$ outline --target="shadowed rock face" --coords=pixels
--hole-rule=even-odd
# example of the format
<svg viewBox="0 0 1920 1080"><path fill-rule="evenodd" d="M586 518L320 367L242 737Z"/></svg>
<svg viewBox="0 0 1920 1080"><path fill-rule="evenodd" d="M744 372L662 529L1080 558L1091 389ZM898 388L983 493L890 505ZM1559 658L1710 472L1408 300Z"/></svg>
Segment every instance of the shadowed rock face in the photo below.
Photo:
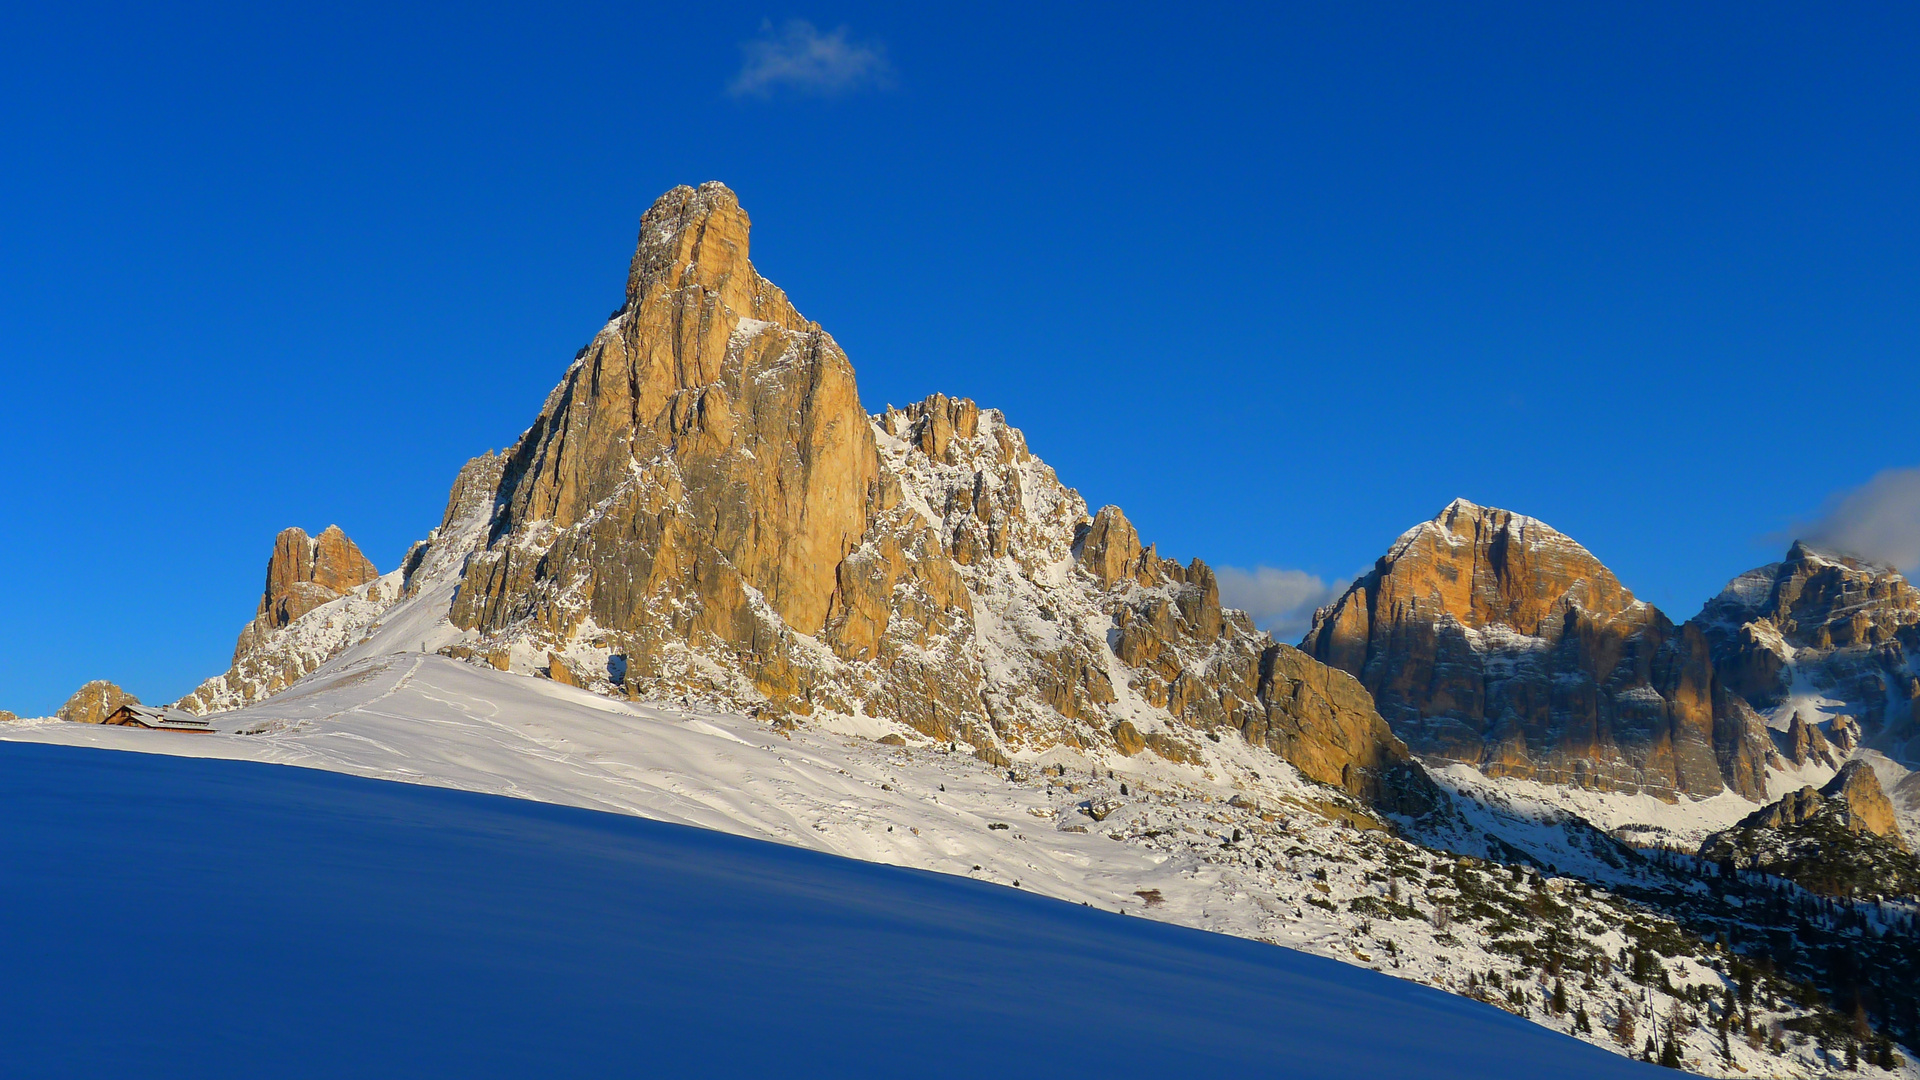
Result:
<svg viewBox="0 0 1920 1080"><path fill-rule="evenodd" d="M1787 726L1795 761L1822 757L1821 724L1834 741L1847 742L1857 730L1867 744L1905 758L1920 750L1912 707L1920 692L1912 657L1920 647L1920 593L1895 570L1795 543L1783 561L1739 575L1693 619L1708 641L1721 682L1760 712L1776 714L1775 727Z"/></svg>
<svg viewBox="0 0 1920 1080"><path fill-rule="evenodd" d="M513 655L538 657L591 687L650 698L688 694L790 716L824 711L892 718L936 739L969 742L986 761L1059 746L1200 760L1199 738L1228 731L1282 755L1309 776L1391 808L1421 813L1438 795L1355 681L1256 631L1243 613L1222 611L1212 570L1159 557L1115 507L1092 516L997 411L937 394L915 405L866 416L845 354L749 264L748 216L722 184L672 190L644 216L623 307L579 355L503 465L486 542L467 560L450 619L478 636L467 654L505 665Z"/></svg>
<svg viewBox="0 0 1920 1080"><path fill-rule="evenodd" d="M1750 798L1763 798L1769 742L1757 717L1715 685L1707 640L1695 627L1677 627L1654 607L1638 600L1586 549L1537 520L1457 499L1433 519L1403 534L1384 558L1335 603L1319 611L1302 647L1319 660L1358 676L1396 732L1418 753L1477 765L1489 773L1609 790L1708 795L1730 786Z"/></svg>

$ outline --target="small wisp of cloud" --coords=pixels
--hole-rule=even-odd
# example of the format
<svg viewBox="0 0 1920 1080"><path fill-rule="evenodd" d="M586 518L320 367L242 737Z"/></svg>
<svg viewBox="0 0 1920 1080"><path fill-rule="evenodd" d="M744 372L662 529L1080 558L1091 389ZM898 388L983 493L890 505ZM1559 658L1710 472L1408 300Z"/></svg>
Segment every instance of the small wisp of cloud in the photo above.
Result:
<svg viewBox="0 0 1920 1080"><path fill-rule="evenodd" d="M893 73L883 43L850 41L848 28L843 26L825 34L807 20L791 19L776 30L771 22L763 22L760 37L741 45L745 58L742 68L730 82L726 91L735 98L766 98L781 90L818 96L833 96L867 88L884 89L892 85Z"/></svg>
<svg viewBox="0 0 1920 1080"><path fill-rule="evenodd" d="M1310 627L1314 612L1343 593L1348 582L1330 582L1301 570L1259 566L1251 570L1222 565L1215 571L1223 606L1245 610L1260 628L1266 630L1278 641L1297 643Z"/></svg>
<svg viewBox="0 0 1920 1080"><path fill-rule="evenodd" d="M1822 516L1810 522L1798 523L1792 531L1794 536L1817 548L1828 549L1894 567L1909 575L1920 571L1920 467L1883 470L1862 486L1839 493L1829 499Z"/></svg>

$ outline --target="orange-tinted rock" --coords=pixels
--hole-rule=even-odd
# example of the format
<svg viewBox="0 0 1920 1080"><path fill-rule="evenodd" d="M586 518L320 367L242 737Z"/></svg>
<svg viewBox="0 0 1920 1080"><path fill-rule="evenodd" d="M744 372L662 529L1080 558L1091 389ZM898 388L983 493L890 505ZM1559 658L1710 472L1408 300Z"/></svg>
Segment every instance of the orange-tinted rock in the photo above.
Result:
<svg viewBox="0 0 1920 1080"><path fill-rule="evenodd" d="M449 618L477 635L475 657L597 649L622 659L622 688L633 697L699 694L779 719L823 711L891 718L941 742L969 743L981 761L1006 762L1023 750L1114 746L1184 761L1198 760L1198 731L1235 730L1297 763L1308 775L1367 798L1392 788L1395 807L1417 812L1439 796L1353 683L1259 633L1243 614L1223 612L1212 570L1159 558L1116 507L1092 516L997 411L941 394L873 418L862 413L848 358L748 262L748 218L724 186L670 191L644 217L623 307L572 363L529 430L506 455L489 531L467 563Z"/></svg>
<svg viewBox="0 0 1920 1080"><path fill-rule="evenodd" d="M253 622L243 631L236 645L234 660L236 664L265 640L267 636L309 612L379 577L379 572L337 525L330 525L316 537L309 537L301 528L287 528L278 535L268 563L265 588Z"/></svg>
<svg viewBox="0 0 1920 1080"><path fill-rule="evenodd" d="M139 704L138 698L106 680L93 680L84 685L55 713L59 719L75 723L100 724L123 704Z"/></svg>
<svg viewBox="0 0 1920 1080"><path fill-rule="evenodd" d="M1318 613L1303 647L1316 658L1358 676L1396 732L1418 753L1476 764L1489 773L1603 789L1708 795L1728 784L1750 797L1763 796L1768 742L1756 716L1733 707L1715 685L1707 640L1696 628L1678 628L1655 608L1638 600L1586 549L1539 521L1457 499L1436 517L1401 536L1387 555L1337 602Z"/></svg>
<svg viewBox="0 0 1920 1080"><path fill-rule="evenodd" d="M1870 834L1884 838L1903 850L1909 849L1899 830L1894 809L1871 767L1862 761L1849 763L1825 785L1818 789L1808 786L1794 792L1744 818L1736 827L1743 829L1779 829L1804 823L1820 815L1829 815L1849 832Z"/></svg>

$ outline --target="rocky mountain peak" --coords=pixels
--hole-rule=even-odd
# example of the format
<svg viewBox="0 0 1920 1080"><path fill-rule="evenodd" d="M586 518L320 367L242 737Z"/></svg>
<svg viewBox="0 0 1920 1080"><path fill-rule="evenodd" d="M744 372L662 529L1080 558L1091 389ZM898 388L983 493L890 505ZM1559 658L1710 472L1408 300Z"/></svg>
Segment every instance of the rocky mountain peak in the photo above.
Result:
<svg viewBox="0 0 1920 1080"><path fill-rule="evenodd" d="M399 571L276 627L227 674L204 683L181 707L206 712L261 699L351 649L434 644L449 656L639 699L694 698L791 726L811 717L861 727L887 723L1005 768L1019 762L1086 768L1145 753L1181 767L1223 768L1247 753L1225 737L1277 754L1303 775L1384 809L1420 816L1445 801L1354 679L1260 633L1244 613L1222 611L1216 577L1204 562L1163 559L1115 506L1091 514L998 411L942 394L870 417L861 410L851 365L832 338L803 316L748 261L748 217L723 185L671 190L643 216L624 305L573 359L530 427L506 453L472 459L454 482L441 528L411 550ZM267 609L327 576L307 568L352 562L320 555L296 532L276 545Z"/></svg>
<svg viewBox="0 0 1920 1080"><path fill-rule="evenodd" d="M789 332L817 332L819 326L799 316L782 292L759 276L750 263L750 219L729 187L711 180L696 187L678 186L658 199L643 216L629 272L624 312L634 312L667 303L673 309L689 303L686 313L719 311L730 333L741 319L770 322ZM683 382L700 386L720 380L712 365L699 365ZM686 347L691 341L682 341L676 352L679 359L715 359L713 351Z"/></svg>
<svg viewBox="0 0 1920 1080"><path fill-rule="evenodd" d="M1802 708L1817 708L1817 720L1830 725L1829 737L1849 750L1857 739L1906 759L1920 749L1913 710L1920 691L1913 658L1920 649L1920 593L1894 569L1794 542L1785 559L1737 576L1691 621L1708 640L1718 678L1732 692L1791 732Z"/></svg>
<svg viewBox="0 0 1920 1080"><path fill-rule="evenodd" d="M1316 658L1358 676L1400 736L1418 753L1475 764L1492 774L1606 789L1706 795L1730 785L1751 796L1763 794L1770 743L1755 716L1716 701L1706 642L1635 597L1583 546L1537 519L1456 499L1432 519L1402 534L1378 563L1334 603L1318 612L1302 647Z"/></svg>
<svg viewBox="0 0 1920 1080"><path fill-rule="evenodd" d="M318 536L312 537L296 526L278 533L267 565L266 582L255 619L241 634L234 653L236 663L269 634L321 606L379 577L377 569L337 525L328 525Z"/></svg>
<svg viewBox="0 0 1920 1080"><path fill-rule="evenodd" d="M1504 625L1529 635L1554 635L1569 609L1614 616L1643 607L1606 567L1582 546L1540 520L1457 498L1430 521L1404 534L1382 562L1384 569L1415 577L1426 599L1467 627Z"/></svg>
<svg viewBox="0 0 1920 1080"><path fill-rule="evenodd" d="M276 626L284 626L312 607L380 576L377 570L339 526L330 525L314 538L296 526L278 533L268 564L266 582L257 614L271 616Z"/></svg>
<svg viewBox="0 0 1920 1080"><path fill-rule="evenodd" d="M470 636L460 653L639 697L694 694L787 718L829 713L887 718L941 742L966 742L989 762L1047 753L1153 752L1171 761L1198 763L1221 727L1277 752L1313 778L1402 807L1433 804L1436 793L1351 678L1267 639L1242 615L1222 613L1212 570L1162 559L1116 507L1091 516L999 412L944 394L870 418L861 411L851 365L836 343L751 266L748 216L722 184L670 190L643 217L623 307L574 360L526 433L504 456L487 536L465 562L449 619Z"/></svg>
<svg viewBox="0 0 1920 1080"><path fill-rule="evenodd" d="M207 680L172 706L199 715L238 706L278 692L312 671L341 648L386 605L399 597L399 587L383 588L379 572L338 525L330 525L314 537L296 526L278 533L268 560L266 582L255 618L239 634L229 671Z"/></svg>
<svg viewBox="0 0 1920 1080"><path fill-rule="evenodd" d="M1833 767L1836 763L1832 746L1816 724L1808 722L1802 714L1796 711L1791 718L1785 736L1787 754L1795 765L1815 763Z"/></svg>
<svg viewBox="0 0 1920 1080"><path fill-rule="evenodd" d="M580 354L548 399L535 423L507 456L493 538L513 537L471 565L453 618L461 626L489 631L534 616L567 633L589 619L608 629L627 630L642 596L680 591L677 582L696 581L705 600L686 616L703 631L731 637L757 620L760 603L804 634L824 626L835 585L835 569L863 532L879 472L871 428L859 404L851 366L833 340L796 312L783 293L759 277L748 260L748 218L723 185L669 191L643 217L624 307ZM538 550L545 567L520 561ZM536 577L549 585L528 593Z"/></svg>

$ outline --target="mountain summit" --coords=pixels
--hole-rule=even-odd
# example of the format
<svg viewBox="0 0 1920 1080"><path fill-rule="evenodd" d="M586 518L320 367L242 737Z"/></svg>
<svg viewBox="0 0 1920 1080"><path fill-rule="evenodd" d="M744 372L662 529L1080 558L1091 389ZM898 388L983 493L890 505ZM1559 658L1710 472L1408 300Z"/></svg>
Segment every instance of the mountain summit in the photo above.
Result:
<svg viewBox="0 0 1920 1080"><path fill-rule="evenodd" d="M291 670L432 608L444 627L415 641L457 657L636 699L698 698L791 724L812 716L904 727L1002 766L1054 750L1200 762L1225 732L1279 755L1307 776L1388 809L1419 814L1436 805L1437 792L1354 679L1258 632L1244 613L1223 610L1212 569L1161 557L1115 506L1094 513L1041 462L1000 412L942 394L871 417L862 411L851 364L836 342L751 266L748 216L724 184L672 189L644 214L622 306L575 358L529 428L505 454L474 459L457 480L442 527L390 577L371 581L271 633L271 669ZM197 708L227 708L275 691L285 682L228 675L195 693ZM413 602L404 618L381 606L403 595ZM242 656L235 672L263 665Z"/></svg>
<svg viewBox="0 0 1920 1080"><path fill-rule="evenodd" d="M1419 753L1478 765L1487 773L1610 791L1644 791L1664 797L1712 794L1730 786L1753 801L1764 801L1770 742L1752 712L1716 689L1707 639L1695 626L1678 627L1654 607L1637 599L1584 547L1538 520L1456 499L1431 520L1411 529L1337 601L1319 612L1302 646L1316 658L1358 676L1399 735Z"/></svg>

